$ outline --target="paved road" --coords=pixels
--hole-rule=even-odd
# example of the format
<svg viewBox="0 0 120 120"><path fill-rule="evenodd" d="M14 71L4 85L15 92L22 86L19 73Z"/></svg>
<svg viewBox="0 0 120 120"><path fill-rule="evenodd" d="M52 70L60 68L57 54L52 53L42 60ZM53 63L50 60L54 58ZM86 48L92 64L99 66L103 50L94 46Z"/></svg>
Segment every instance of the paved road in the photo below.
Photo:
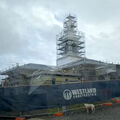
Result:
<svg viewBox="0 0 120 120"><path fill-rule="evenodd" d="M85 113L87 112L78 112L80 111L76 112L68 113L68 114L61 117L44 117L40 119L41 118L35 118L30 120L120 120L120 105L116 105L116 106L104 108L102 108L98 110L95 111L97 112L90 114Z"/></svg>

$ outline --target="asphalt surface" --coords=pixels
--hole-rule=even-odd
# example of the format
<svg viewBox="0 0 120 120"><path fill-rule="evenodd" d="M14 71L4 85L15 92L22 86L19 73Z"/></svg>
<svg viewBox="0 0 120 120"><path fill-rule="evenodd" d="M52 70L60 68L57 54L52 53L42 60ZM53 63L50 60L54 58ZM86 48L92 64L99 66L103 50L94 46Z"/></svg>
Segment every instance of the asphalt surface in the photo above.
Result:
<svg viewBox="0 0 120 120"><path fill-rule="evenodd" d="M48 117L36 118L28 119L31 120L120 120L120 105L117 105L110 107L111 106L102 108L96 110L95 113L88 114L85 112L77 111L68 113L65 115L61 117L50 116Z"/></svg>

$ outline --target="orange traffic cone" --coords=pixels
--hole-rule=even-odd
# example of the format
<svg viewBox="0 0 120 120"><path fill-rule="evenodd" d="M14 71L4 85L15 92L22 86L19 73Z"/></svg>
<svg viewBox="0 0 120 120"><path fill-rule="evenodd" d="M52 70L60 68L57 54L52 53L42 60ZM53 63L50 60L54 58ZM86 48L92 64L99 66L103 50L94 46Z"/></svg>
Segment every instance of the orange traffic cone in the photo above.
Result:
<svg viewBox="0 0 120 120"><path fill-rule="evenodd" d="M59 113L55 113L55 116L61 116L65 115L61 112Z"/></svg>
<svg viewBox="0 0 120 120"><path fill-rule="evenodd" d="M105 106L112 106L113 103L111 102L107 103L104 103Z"/></svg>
<svg viewBox="0 0 120 120"><path fill-rule="evenodd" d="M27 120L23 117L18 117L16 118L14 119L16 120Z"/></svg>

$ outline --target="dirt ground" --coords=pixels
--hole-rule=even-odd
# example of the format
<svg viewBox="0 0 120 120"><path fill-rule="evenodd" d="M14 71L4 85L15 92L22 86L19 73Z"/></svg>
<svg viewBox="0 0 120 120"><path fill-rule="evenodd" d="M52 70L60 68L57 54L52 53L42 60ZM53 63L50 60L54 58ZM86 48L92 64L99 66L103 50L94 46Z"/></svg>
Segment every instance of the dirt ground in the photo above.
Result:
<svg viewBox="0 0 120 120"><path fill-rule="evenodd" d="M78 112L72 112L68 113L61 117L50 116L48 117L34 118L28 119L31 120L120 120L120 105L116 105L116 106L98 109L94 112L96 113L87 114L86 112L82 112L76 111Z"/></svg>

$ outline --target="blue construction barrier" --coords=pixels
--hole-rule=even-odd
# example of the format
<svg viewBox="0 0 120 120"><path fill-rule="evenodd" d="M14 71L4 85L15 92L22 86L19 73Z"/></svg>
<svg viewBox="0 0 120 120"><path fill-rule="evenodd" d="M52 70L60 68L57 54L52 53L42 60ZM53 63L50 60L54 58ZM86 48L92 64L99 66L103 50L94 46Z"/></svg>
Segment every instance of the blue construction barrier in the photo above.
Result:
<svg viewBox="0 0 120 120"><path fill-rule="evenodd" d="M0 88L0 111L29 111L39 109L43 109L48 108L65 106L73 104L85 103L108 100L109 99L111 98L120 96L120 80L115 80L113 81L100 81L92 82L76 83L68 84L54 85L34 86L24 86L14 87Z"/></svg>

